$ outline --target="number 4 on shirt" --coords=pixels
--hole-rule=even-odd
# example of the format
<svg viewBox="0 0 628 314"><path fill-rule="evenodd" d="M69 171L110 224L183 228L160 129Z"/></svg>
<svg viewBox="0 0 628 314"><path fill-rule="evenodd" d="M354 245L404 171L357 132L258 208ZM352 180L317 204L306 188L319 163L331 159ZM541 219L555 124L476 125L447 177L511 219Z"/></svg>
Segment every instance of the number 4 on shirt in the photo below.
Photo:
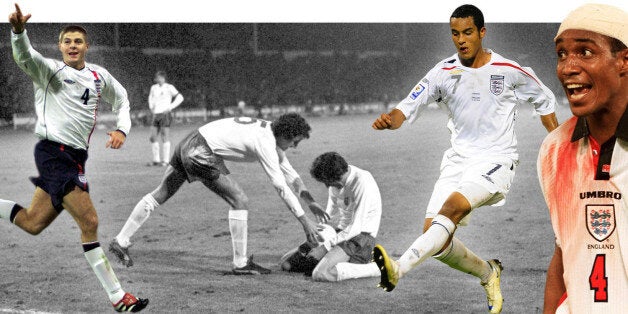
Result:
<svg viewBox="0 0 628 314"><path fill-rule="evenodd" d="M589 279L590 289L595 291L594 294L594 302L608 302L608 292L607 288L608 284L608 277L606 277L605 259L606 255L604 254L597 254L595 258L594 262Z"/></svg>
<svg viewBox="0 0 628 314"><path fill-rule="evenodd" d="M87 103L89 99L89 89L85 89L85 91L81 97L80 99L83 100L83 104L86 105L87 105Z"/></svg>

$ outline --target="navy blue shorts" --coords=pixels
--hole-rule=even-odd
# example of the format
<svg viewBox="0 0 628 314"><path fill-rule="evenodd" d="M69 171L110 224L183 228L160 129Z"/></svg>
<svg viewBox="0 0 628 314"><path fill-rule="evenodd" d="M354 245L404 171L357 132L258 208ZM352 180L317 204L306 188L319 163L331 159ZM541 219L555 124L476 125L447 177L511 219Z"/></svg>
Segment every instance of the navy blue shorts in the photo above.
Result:
<svg viewBox="0 0 628 314"><path fill-rule="evenodd" d="M172 120L172 112L169 112L165 113L153 114L152 125L153 126L159 129L164 128L168 128L171 126Z"/></svg>
<svg viewBox="0 0 628 314"><path fill-rule="evenodd" d="M47 140L41 140L35 147L34 155L37 168L40 176L30 178L34 185L41 188L50 195L54 208L60 213L63 209L63 198L77 186L85 191L89 191L87 180L85 176L84 169L88 155L86 150L76 149L62 144Z"/></svg>

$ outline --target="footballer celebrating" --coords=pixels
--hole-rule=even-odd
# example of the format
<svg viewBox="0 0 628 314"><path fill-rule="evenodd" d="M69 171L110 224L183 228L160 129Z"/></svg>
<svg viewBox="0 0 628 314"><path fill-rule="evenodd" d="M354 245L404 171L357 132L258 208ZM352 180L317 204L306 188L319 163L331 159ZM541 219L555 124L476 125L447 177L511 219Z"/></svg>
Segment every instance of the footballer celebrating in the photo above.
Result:
<svg viewBox="0 0 628 314"><path fill-rule="evenodd" d="M298 199L291 190L291 185L321 223L327 221L328 216L323 209L312 197L298 174L290 164L285 152L289 148L297 146L301 140L308 138L311 128L303 117L295 113L289 113L281 116L274 122L245 117L226 118L208 123L190 134L178 144L160 185L153 191L144 196L136 206L120 232L111 244L110 249L127 267L134 265L127 248L131 245L130 239L147 219L152 211L172 197L185 182L199 181L227 202L231 208L228 213L229 225L233 248L233 273L238 274L268 274L270 270L254 263L247 255L248 213L249 205L248 198L240 186L230 175L224 161L245 162L259 162L282 199L302 225L308 241L315 244L319 236L315 225L305 214Z"/></svg>
<svg viewBox="0 0 628 314"><path fill-rule="evenodd" d="M170 156L171 143L169 138L172 115L171 111L177 107L183 102L184 98L173 85L166 82L166 73L162 71L158 71L155 75L155 84L151 86L148 101L151 112L153 116L152 120L150 140L153 158L151 165L155 166L168 165ZM161 139L162 144L161 151L159 139Z"/></svg>
<svg viewBox="0 0 628 314"><path fill-rule="evenodd" d="M628 14L617 7L599 4L585 4L570 13L561 24L555 38L555 47L557 55L557 76L563 87L574 116L549 135L542 144L537 163L540 183L548 207L555 238L555 251L548 268L545 289L544 313L626 313L628 306L628 200L628 126Z"/></svg>
<svg viewBox="0 0 628 314"><path fill-rule="evenodd" d="M317 157L312 164L310 171L313 178L327 186L329 194L326 212L335 223L333 228L328 224L319 225L323 239L323 244L312 248L309 243L305 243L284 255L281 261L281 266L283 270L304 272L317 281L338 281L357 278L375 277L380 275L378 267L372 260L372 253L380 223L382 209L380 192L376 182L370 172L348 164L342 156L334 152L328 152Z"/></svg>
<svg viewBox="0 0 628 314"><path fill-rule="evenodd" d="M121 148L131 127L127 92L108 71L97 65L86 63L85 58L89 45L86 30L79 26L68 26L62 29L59 36L58 47L62 54L63 62L45 58L31 46L25 26L31 15L23 15L18 4L8 18L12 28L11 39L14 61L33 80L37 120L35 132L40 141L36 144L34 154L39 177L31 179L36 187L30 207L25 208L11 201L0 199L0 218L8 220L32 235L40 234L65 208L81 229L81 239L85 257L107 293L116 311L138 312L147 306L149 300L139 299L122 289L97 239L98 218L96 211L90 198L85 171L89 141L96 123L96 113L102 101L110 103L117 114L117 130L108 132L109 138L105 146L115 149Z"/></svg>
<svg viewBox="0 0 628 314"><path fill-rule="evenodd" d="M503 300L500 287L501 263L497 260L482 260L453 235L458 225L466 225L473 209L487 205L499 206L503 204L513 179L518 161L514 123L518 101L533 105L547 131L555 129L558 124L554 113L555 97L531 71L481 45L486 32L483 13L474 5L463 5L454 10L450 18L451 37L458 53L439 62L390 113L381 115L372 125L375 130L398 129L406 120L413 122L429 104L435 102L448 113L452 147L446 151L443 157L440 176L436 183L426 211L423 233L397 261L391 260L382 246L376 245L373 256L381 269L381 287L387 291L393 290L401 277L432 256L453 268L477 277L485 290L490 313L501 312Z"/></svg>

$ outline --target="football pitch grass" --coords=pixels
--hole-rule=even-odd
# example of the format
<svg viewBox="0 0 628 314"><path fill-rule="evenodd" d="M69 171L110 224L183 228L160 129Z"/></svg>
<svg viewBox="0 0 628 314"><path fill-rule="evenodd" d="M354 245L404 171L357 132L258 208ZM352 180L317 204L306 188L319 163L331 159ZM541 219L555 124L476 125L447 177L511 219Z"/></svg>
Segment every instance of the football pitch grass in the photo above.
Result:
<svg viewBox="0 0 628 314"><path fill-rule="evenodd" d="M147 313L183 312L316 312L363 313L402 312L425 313L486 313L485 294L477 279L431 259L408 274L390 294L376 287L379 277L334 283L317 283L301 275L279 271L278 260L284 253L305 240L302 228L278 196L258 163L238 164L227 162L227 166L250 198L248 250L259 264L270 267L274 272L264 276L235 276L230 274L232 253L227 217L228 205L199 183L185 184L177 194L156 210L132 240L131 254L136 265L126 268L118 264L112 254L107 254L125 290L150 301ZM377 240L394 257L399 257L421 232L425 210L436 179L443 152L450 146L445 113L428 109L414 125L394 131L373 131L370 126L377 114L308 118L313 129L310 139L302 141L296 149L288 151L287 155L319 203L326 204L326 189L309 177L309 166L315 157L326 151L338 151L351 164L372 172L380 188L383 201L383 215ZM503 262L502 287L505 300L503 313L541 313L546 269L553 251L553 234L537 179L536 164L538 149L546 133L538 118L531 117L529 108L521 107L517 120L520 161L506 205L502 207L484 207L473 211L470 226L459 228L456 234L467 246L484 259L498 258ZM35 238L4 221L0 222L0 312L112 312L106 295L84 258L80 244L80 232L68 213L62 213L52 225ZM86 168L91 194L99 216L99 238L104 249L121 228L138 200L157 186L165 168L145 166L151 157L148 128L135 126L122 150L105 150L106 130L97 130L91 140L90 156ZM0 137L2 148L0 167L0 197L28 205L34 189L27 177L36 175L32 152L37 139L29 131L1 130ZM173 147L181 138L202 124L172 127ZM562 111L558 121L563 122L570 114Z"/></svg>

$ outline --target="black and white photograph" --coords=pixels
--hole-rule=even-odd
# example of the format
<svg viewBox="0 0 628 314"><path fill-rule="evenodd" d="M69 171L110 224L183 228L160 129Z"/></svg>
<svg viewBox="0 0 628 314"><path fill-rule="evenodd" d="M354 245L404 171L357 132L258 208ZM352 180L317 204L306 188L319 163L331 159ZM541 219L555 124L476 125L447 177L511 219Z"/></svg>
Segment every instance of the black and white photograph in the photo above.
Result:
<svg viewBox="0 0 628 314"><path fill-rule="evenodd" d="M3 2L0 51L0 313L98 313L125 312L170 313L626 313L628 309L628 181L628 6L620 1L495 2L486 0L468 1L312 2L271 1L195 2L190 0L142 2L121 1L76 3L36 0Z"/></svg>

